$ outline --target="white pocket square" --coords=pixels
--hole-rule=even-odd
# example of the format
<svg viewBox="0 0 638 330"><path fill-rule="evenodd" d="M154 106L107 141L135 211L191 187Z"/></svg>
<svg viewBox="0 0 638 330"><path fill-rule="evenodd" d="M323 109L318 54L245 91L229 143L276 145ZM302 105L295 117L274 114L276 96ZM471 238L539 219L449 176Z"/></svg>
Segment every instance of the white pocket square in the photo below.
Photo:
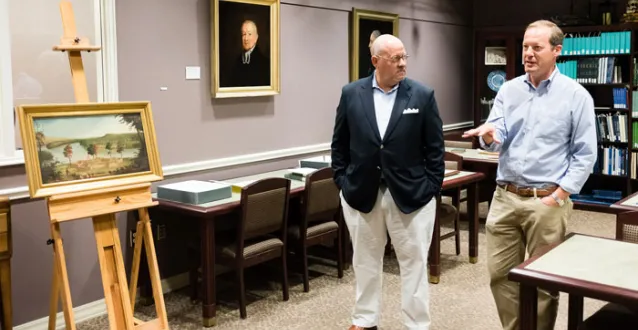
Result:
<svg viewBox="0 0 638 330"><path fill-rule="evenodd" d="M403 111L403 114L415 114L419 113L419 109L417 108L408 108Z"/></svg>

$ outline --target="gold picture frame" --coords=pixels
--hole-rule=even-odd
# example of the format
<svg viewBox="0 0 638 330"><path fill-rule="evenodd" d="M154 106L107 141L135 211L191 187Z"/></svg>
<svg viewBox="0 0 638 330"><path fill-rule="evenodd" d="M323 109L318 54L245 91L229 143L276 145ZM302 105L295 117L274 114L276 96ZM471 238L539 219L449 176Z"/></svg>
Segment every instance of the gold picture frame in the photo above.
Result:
<svg viewBox="0 0 638 330"><path fill-rule="evenodd" d="M211 93L213 98L247 97L276 95L280 93L280 0L213 0L214 4L211 8L211 37L211 75L212 86Z"/></svg>
<svg viewBox="0 0 638 330"><path fill-rule="evenodd" d="M163 180L163 173L158 152L150 102L120 102L118 103L87 103L32 105L22 105L18 107L18 113L25 160L25 166L31 198L47 197L53 195Z"/></svg>
<svg viewBox="0 0 638 330"><path fill-rule="evenodd" d="M373 32L377 31L381 34L391 34L397 37L399 36L399 15L397 14L354 8L353 7L351 15L350 52L350 81L354 81L370 75L373 69L371 62L371 55L369 50L369 46Z"/></svg>

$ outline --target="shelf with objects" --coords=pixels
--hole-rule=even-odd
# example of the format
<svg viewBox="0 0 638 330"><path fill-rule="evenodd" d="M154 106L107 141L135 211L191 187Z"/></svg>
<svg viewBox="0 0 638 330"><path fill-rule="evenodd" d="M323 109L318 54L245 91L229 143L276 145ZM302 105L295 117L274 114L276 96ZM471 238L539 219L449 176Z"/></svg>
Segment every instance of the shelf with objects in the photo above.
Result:
<svg viewBox="0 0 638 330"><path fill-rule="evenodd" d="M596 165L580 193L572 196L576 208L593 211L615 213L609 206L620 199L638 190L637 157L638 159L638 69L636 65L638 53L637 41L635 35L638 30L638 23L624 23L612 25L560 27L565 34L562 51L557 66L561 72L581 83L592 96L594 100L599 151ZM475 37L476 52L474 104L474 112L475 126L482 124L489 114L493 97L495 81L502 84L502 75L508 80L524 74L522 44L525 27L486 28L477 30ZM490 65L486 60L486 55L497 41L507 61L500 69L505 73L494 73L499 67ZM498 80L494 80L494 74L501 75Z"/></svg>

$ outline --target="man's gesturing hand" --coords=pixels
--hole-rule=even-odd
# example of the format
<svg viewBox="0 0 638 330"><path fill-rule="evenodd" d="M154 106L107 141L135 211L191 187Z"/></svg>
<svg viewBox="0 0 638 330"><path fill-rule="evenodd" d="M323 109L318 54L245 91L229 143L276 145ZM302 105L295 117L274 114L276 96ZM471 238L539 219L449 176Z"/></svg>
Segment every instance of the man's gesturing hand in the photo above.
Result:
<svg viewBox="0 0 638 330"><path fill-rule="evenodd" d="M490 123L486 123L476 128L467 131L463 134L463 138L474 136L478 136L482 137L485 143L489 145L493 142L500 143L500 142L495 136L496 131L494 125Z"/></svg>

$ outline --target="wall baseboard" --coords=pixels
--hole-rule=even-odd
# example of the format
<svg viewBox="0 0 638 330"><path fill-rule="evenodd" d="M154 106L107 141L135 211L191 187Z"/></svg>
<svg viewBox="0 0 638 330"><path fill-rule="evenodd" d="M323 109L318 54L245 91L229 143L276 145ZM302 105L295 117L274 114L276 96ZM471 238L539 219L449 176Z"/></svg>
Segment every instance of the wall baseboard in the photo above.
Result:
<svg viewBox="0 0 638 330"><path fill-rule="evenodd" d="M317 144L276 150L228 157L188 163L164 166L163 171L166 178L171 176L190 173L224 168L261 162L301 156L314 153L323 152L330 150L330 143L322 143ZM12 188L0 189L0 196L7 196L12 200L28 198L28 186L21 186ZM473 126L473 121L467 121L442 126L444 131L454 130Z"/></svg>
<svg viewBox="0 0 638 330"><path fill-rule="evenodd" d="M104 298L96 301L73 308L75 322L76 324L93 318L98 317L107 313L106 307ZM48 316L26 323L14 327L15 330L36 330L47 329L49 320ZM56 317L56 330L61 330L65 329L65 322L63 313L59 312Z"/></svg>
<svg viewBox="0 0 638 330"><path fill-rule="evenodd" d="M102 316L107 314L105 299L100 299L95 301L79 306L73 308L75 323L79 323L98 317ZM186 287L189 283L189 274L186 272L162 280L161 283L164 294ZM15 330L36 330L47 329L48 325L48 316L26 323L14 327ZM58 312L56 319L56 330L62 330L66 328L63 312ZM137 297L139 301L139 295Z"/></svg>

